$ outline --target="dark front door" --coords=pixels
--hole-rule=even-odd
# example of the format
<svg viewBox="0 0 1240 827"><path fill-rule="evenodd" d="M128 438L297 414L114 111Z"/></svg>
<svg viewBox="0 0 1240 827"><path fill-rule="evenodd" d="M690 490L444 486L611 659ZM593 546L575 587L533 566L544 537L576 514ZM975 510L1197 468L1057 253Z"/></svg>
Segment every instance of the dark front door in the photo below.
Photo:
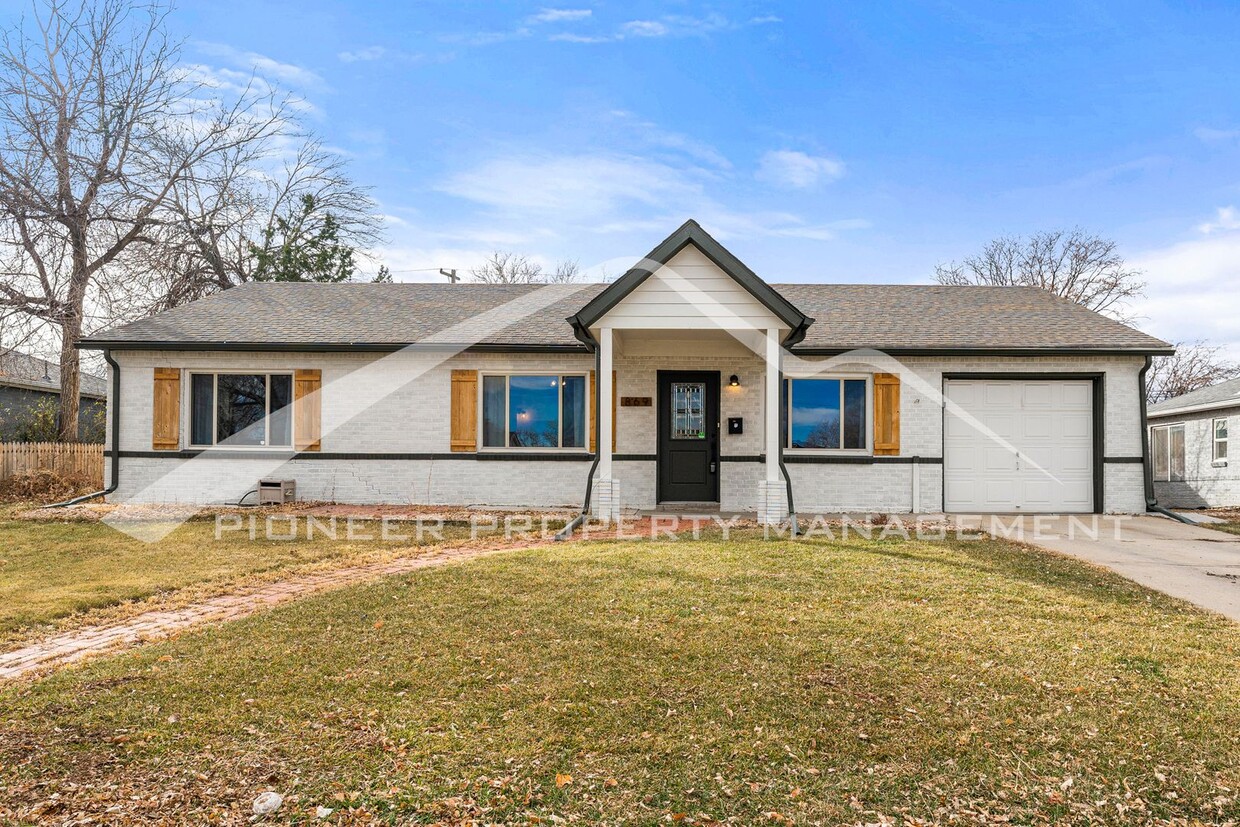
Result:
<svg viewBox="0 0 1240 827"><path fill-rule="evenodd" d="M713 372L680 372L658 371L658 499L662 502L717 502L719 494L719 410L720 374Z"/></svg>

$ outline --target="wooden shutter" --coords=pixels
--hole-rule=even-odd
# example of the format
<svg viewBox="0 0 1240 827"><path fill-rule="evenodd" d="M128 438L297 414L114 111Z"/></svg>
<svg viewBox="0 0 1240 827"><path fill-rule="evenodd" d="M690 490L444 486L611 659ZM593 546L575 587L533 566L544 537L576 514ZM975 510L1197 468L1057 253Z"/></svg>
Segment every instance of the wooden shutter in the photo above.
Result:
<svg viewBox="0 0 1240 827"><path fill-rule="evenodd" d="M297 369L294 374L294 443L297 451L321 451L321 369Z"/></svg>
<svg viewBox="0 0 1240 827"><path fill-rule="evenodd" d="M898 375L885 373L877 373L873 375L874 397L874 437L873 446L875 455L900 455L900 381Z"/></svg>
<svg viewBox="0 0 1240 827"><path fill-rule="evenodd" d="M173 368L154 368L153 395L152 442L152 450L177 450L179 446L180 380L180 370Z"/></svg>
<svg viewBox="0 0 1240 827"><path fill-rule="evenodd" d="M589 428L589 450L592 454L596 451L597 441L596 401L596 375L594 371L590 371L588 377L588 399L587 403L589 408L588 418Z"/></svg>
<svg viewBox="0 0 1240 827"><path fill-rule="evenodd" d="M473 452L477 449L478 374L475 370L452 370L451 375L450 428L450 451L455 452Z"/></svg>
<svg viewBox="0 0 1240 827"><path fill-rule="evenodd" d="M592 453L596 451L597 441L597 429L595 401L597 392L596 374L592 370L589 374L589 393L588 397L589 411L589 449ZM616 393L617 387L617 373L612 371L612 406L611 410L612 424L612 452L616 451L617 427L617 418L616 414L618 401Z"/></svg>

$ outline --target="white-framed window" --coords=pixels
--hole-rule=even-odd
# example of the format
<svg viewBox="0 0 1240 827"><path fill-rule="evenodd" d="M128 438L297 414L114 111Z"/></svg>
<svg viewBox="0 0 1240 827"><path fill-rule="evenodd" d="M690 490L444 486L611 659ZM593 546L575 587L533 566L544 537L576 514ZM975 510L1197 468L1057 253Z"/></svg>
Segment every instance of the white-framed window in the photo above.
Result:
<svg viewBox="0 0 1240 827"><path fill-rule="evenodd" d="M1212 423L1213 448L1212 455L1213 461L1218 462L1227 460L1228 452L1228 419L1224 417L1222 418L1215 418Z"/></svg>
<svg viewBox="0 0 1240 827"><path fill-rule="evenodd" d="M558 373L483 373L482 378L480 428L482 449L520 449L529 448L552 449L585 449L588 443L587 394L587 375L583 373L566 374Z"/></svg>
<svg viewBox="0 0 1240 827"><path fill-rule="evenodd" d="M1153 476L1156 481L1183 481L1185 477L1185 427L1183 423L1178 424L1155 426L1151 428L1151 444L1153 460Z"/></svg>
<svg viewBox="0 0 1240 827"><path fill-rule="evenodd" d="M785 380L784 429L786 448L797 449L851 452L865 452L871 449L870 409L872 396L871 379L867 376L838 376L834 377L792 378Z"/></svg>
<svg viewBox="0 0 1240 827"><path fill-rule="evenodd" d="M225 446L230 447L288 447L292 445L292 425L293 377L291 373L261 373L228 371L208 372L190 372L188 398L189 414L189 444L193 447Z"/></svg>

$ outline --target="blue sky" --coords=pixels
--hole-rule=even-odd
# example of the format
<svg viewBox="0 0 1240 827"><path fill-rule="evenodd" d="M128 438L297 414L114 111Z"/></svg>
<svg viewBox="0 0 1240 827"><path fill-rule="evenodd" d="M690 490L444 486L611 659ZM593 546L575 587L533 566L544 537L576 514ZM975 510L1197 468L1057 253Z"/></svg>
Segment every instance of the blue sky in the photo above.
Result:
<svg viewBox="0 0 1240 827"><path fill-rule="evenodd" d="M354 177L371 187L389 221L390 246L378 254L404 280L439 278L413 269L471 265L495 247L527 253L547 262L569 257L614 276L688 217L694 217L770 281L916 282L930 280L935 263L967 255L993 236L1077 225L1113 237L1151 282L1141 327L1169 339L1209 338L1240 353L1240 211L1240 28L1240 5L1221 2L1038 3L946 2L874 3L674 2L474 3L185 0L172 17L173 31L188 38L185 58L220 70L255 69L305 96L313 128L352 159Z"/></svg>

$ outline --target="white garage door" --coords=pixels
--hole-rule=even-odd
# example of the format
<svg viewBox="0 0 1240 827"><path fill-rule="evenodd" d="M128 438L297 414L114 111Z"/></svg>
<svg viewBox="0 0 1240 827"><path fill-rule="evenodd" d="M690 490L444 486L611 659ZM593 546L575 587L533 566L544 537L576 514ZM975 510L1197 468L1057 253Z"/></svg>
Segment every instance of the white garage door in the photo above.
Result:
<svg viewBox="0 0 1240 827"><path fill-rule="evenodd" d="M945 507L948 512L1008 512L1041 513L1093 511L1093 418L1092 381L1062 381L950 380L945 383L946 398L960 408L956 412L950 404L944 418L944 465Z"/></svg>

